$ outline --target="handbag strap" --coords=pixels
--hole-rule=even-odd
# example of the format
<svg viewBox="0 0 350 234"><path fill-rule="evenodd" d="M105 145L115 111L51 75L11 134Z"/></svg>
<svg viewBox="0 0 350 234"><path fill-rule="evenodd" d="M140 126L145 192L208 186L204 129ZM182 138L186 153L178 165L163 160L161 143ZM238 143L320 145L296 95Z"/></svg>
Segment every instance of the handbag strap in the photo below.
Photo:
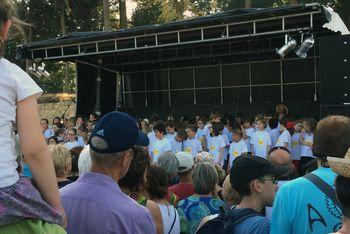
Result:
<svg viewBox="0 0 350 234"><path fill-rule="evenodd" d="M336 196L335 189L330 186L329 184L324 181L318 176L312 173L310 173L303 176L303 177L311 182L317 187L327 196L332 200L335 205L337 205L341 210L342 208L342 206L340 202Z"/></svg>
<svg viewBox="0 0 350 234"><path fill-rule="evenodd" d="M174 207L173 205L174 215L174 219L170 229L168 233L169 234L170 234L173 228L177 218L176 215L177 217L176 212Z"/></svg>

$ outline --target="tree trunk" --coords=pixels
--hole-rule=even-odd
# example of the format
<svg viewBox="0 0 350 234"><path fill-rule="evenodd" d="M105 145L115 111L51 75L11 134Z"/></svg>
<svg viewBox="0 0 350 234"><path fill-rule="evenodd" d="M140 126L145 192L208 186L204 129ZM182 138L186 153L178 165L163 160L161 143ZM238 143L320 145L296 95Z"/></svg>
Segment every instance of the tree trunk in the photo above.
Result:
<svg viewBox="0 0 350 234"><path fill-rule="evenodd" d="M245 6L243 7L248 8L252 8L252 0L245 0Z"/></svg>
<svg viewBox="0 0 350 234"><path fill-rule="evenodd" d="M182 19L184 18L185 4L184 0L173 0L173 3L175 8L177 19Z"/></svg>
<svg viewBox="0 0 350 234"><path fill-rule="evenodd" d="M127 28L127 15L126 4L126 0L119 0L119 6L120 22L120 28Z"/></svg>
<svg viewBox="0 0 350 234"><path fill-rule="evenodd" d="M103 0L103 12L104 26L104 30L110 30L112 29L111 24L109 8L109 0Z"/></svg>
<svg viewBox="0 0 350 234"><path fill-rule="evenodd" d="M65 4L66 3L62 2L60 13L60 17L61 31L62 36L66 35L67 33L66 27L65 12ZM69 86L68 69L68 62L65 62L64 65L64 82L63 93L68 93L69 91Z"/></svg>

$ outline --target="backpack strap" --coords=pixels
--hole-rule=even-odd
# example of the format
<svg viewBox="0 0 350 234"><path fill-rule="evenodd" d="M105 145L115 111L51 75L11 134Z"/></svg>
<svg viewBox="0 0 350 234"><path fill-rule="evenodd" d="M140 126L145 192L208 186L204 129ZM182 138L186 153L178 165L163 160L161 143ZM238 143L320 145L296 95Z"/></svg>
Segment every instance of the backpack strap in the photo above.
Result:
<svg viewBox="0 0 350 234"><path fill-rule="evenodd" d="M235 209L235 206L233 209L229 210L228 210L227 214L229 217L228 221L223 229L223 233L226 234L230 234L234 231L234 227L241 222L251 217L257 216L261 216L261 214L254 210L249 208L241 209Z"/></svg>
<svg viewBox="0 0 350 234"><path fill-rule="evenodd" d="M337 205L341 210L342 208L342 206L340 202L336 196L335 189L333 188L327 183L318 176L312 173L310 173L303 176L303 177L311 182L328 197L332 200L335 205Z"/></svg>

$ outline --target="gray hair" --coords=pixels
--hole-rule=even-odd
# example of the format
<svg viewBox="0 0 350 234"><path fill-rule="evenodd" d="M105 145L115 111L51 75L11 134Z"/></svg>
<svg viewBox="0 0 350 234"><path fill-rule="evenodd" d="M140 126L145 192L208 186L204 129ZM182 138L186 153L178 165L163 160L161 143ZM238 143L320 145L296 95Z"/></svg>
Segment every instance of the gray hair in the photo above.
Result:
<svg viewBox="0 0 350 234"><path fill-rule="evenodd" d="M210 193L211 192L215 191L216 186L218 183L218 175L216 170L212 164L208 163L200 163L195 166L195 167L193 171L192 178L195 192L200 195L205 195Z"/></svg>
<svg viewBox="0 0 350 234"><path fill-rule="evenodd" d="M90 148L90 153L92 165L96 165L107 168L111 168L115 166L119 161L125 153L125 150L124 152L112 153L99 153ZM107 146L107 144L104 139L103 139L99 137L94 137L91 139L91 143L96 147L102 149L104 149L109 146Z"/></svg>
<svg viewBox="0 0 350 234"><path fill-rule="evenodd" d="M177 175L179 166L179 163L177 157L170 151L166 151L168 152L165 152L158 158L157 163L166 173L168 177L169 180L176 175Z"/></svg>

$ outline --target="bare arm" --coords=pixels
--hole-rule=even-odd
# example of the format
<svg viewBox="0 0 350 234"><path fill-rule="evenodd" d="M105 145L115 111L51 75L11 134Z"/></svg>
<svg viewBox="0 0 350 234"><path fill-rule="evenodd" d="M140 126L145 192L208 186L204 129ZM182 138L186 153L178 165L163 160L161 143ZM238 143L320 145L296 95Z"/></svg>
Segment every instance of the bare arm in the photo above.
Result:
<svg viewBox="0 0 350 234"><path fill-rule="evenodd" d="M59 195L57 182L52 160L49 154L48 148L41 130L40 121L38 113L37 101L36 96L31 96L17 103L17 124L22 152L27 163L28 163L33 175L34 179L43 198L47 202L53 207L61 211L64 218L64 227L66 224L65 214L64 212Z"/></svg>
<svg viewBox="0 0 350 234"><path fill-rule="evenodd" d="M150 212L152 214L155 225L156 226L157 234L163 234L163 223L162 219L161 212L157 204L154 202L150 200L147 200L146 208L147 206L147 208Z"/></svg>

